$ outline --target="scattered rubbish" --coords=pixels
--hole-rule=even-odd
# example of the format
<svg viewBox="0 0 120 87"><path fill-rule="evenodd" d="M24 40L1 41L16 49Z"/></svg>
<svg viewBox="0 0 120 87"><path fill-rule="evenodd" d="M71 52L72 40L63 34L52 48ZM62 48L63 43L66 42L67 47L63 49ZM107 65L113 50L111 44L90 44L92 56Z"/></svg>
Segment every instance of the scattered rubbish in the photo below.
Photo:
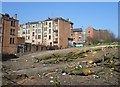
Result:
<svg viewBox="0 0 120 87"><path fill-rule="evenodd" d="M34 57L35 61L34 63L39 63L40 61L40 59L36 57Z"/></svg>
<svg viewBox="0 0 120 87"><path fill-rule="evenodd" d="M50 79L50 83L53 83L55 81L51 80Z"/></svg>
<svg viewBox="0 0 120 87"><path fill-rule="evenodd" d="M58 69L56 69L55 72L58 72Z"/></svg>
<svg viewBox="0 0 120 87"><path fill-rule="evenodd" d="M31 56L34 58L36 56Z"/></svg>
<svg viewBox="0 0 120 87"><path fill-rule="evenodd" d="M81 65L78 66L81 68L83 68L83 66Z"/></svg>
<svg viewBox="0 0 120 87"><path fill-rule="evenodd" d="M91 81L95 80L100 78L101 81L106 81L107 79L110 84L113 83L109 81L111 80L110 78L118 78L119 73L120 71L120 67L119 56L116 56L119 54L117 50L114 51L115 48L107 47L107 48L93 49L87 50L87 49L80 51L82 50L78 50L74 52L70 52L70 51L65 54L67 55L62 56L58 54L59 55L53 53L49 56L48 54L46 57L46 54L44 59L40 59L40 57L36 58L35 56L31 56L33 57L32 59L33 63L35 60L35 63L43 63L43 65L40 65L40 68L46 66L46 67L50 65L51 68L52 64L57 68L54 69L54 73L53 71L49 71L47 70L42 74L43 71L39 74L40 73L36 74L40 79L44 77L46 81L46 79L50 79L50 83L51 83L54 85L61 85L59 76L63 75L64 78L69 78L69 77L73 80L80 76L81 77L86 78L93 77L90 79L92 79ZM5 66L2 67L2 71L9 77L7 80L5 84L17 84L22 84L28 81L34 79L34 77L28 76L26 73L14 75L8 75L12 73L13 74L14 74L18 73L18 69L21 71L23 71L22 68L18 67L13 70L11 70L11 67L13 68L15 66L10 66L10 67L5 65ZM59 63L62 62L61 64L67 63L65 64L67 65L61 68L56 67L56 63ZM66 83L70 82L67 80L62 78L62 82ZM33 68L37 66L33 64L30 65L30 68ZM32 60L28 60L24 59L24 62L28 62ZM54 77L55 74L58 77ZM14 61L10 61L10 62L14 62L15 63ZM8 80L10 82L8 83L7 82ZM7 79L3 76L5 79L5 80ZM28 70L28 65L27 68ZM101 51L99 50L101 49ZM40 64L36 64L38 65ZM59 65L60 67L60 64ZM62 74L59 74L60 73ZM72 76L73 75L75 76ZM102 78L103 77L105 78ZM114 82L114 79L113 80ZM97 80L96 81L97 83ZM16 83L15 82L16 80Z"/></svg>
<svg viewBox="0 0 120 87"><path fill-rule="evenodd" d="M97 75L93 75L92 74L93 78L98 79L100 77Z"/></svg>
<svg viewBox="0 0 120 87"><path fill-rule="evenodd" d="M49 77L52 79L53 79L53 77Z"/></svg>
<svg viewBox="0 0 120 87"><path fill-rule="evenodd" d="M57 72L52 72L48 73L45 75L46 77L56 73Z"/></svg>
<svg viewBox="0 0 120 87"><path fill-rule="evenodd" d="M66 73L62 73L63 76L67 74Z"/></svg>
<svg viewBox="0 0 120 87"><path fill-rule="evenodd" d="M43 64L43 66L46 66L46 64Z"/></svg>
<svg viewBox="0 0 120 87"><path fill-rule="evenodd" d="M42 76L40 74L36 74L40 77Z"/></svg>

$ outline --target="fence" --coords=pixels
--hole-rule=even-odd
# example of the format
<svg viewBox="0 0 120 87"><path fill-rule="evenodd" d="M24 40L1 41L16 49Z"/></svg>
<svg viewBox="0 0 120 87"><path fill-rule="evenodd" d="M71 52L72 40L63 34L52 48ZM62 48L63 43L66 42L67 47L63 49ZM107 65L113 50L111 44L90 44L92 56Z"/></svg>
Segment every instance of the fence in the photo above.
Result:
<svg viewBox="0 0 120 87"><path fill-rule="evenodd" d="M18 46L17 49L17 54L19 55L23 55L23 54L36 52L50 50L54 50L61 49L57 47L59 46L49 46L39 45L25 44L24 45Z"/></svg>

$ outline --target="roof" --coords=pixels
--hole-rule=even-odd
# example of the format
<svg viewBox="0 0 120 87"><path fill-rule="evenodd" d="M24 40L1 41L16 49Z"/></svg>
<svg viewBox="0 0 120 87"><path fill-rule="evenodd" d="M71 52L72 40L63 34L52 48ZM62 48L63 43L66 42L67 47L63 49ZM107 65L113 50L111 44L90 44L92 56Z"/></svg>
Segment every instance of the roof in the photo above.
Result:
<svg viewBox="0 0 120 87"><path fill-rule="evenodd" d="M28 22L31 24L36 24L40 22L38 21L36 22Z"/></svg>
<svg viewBox="0 0 120 87"><path fill-rule="evenodd" d="M107 29L96 29L90 26L87 28L85 29L91 28L96 31L107 31Z"/></svg>
<svg viewBox="0 0 120 87"><path fill-rule="evenodd" d="M82 32L82 28L75 28L71 30L73 31L71 32Z"/></svg>
<svg viewBox="0 0 120 87"><path fill-rule="evenodd" d="M63 19L62 17L52 18L51 18L47 17L49 18L43 21L45 21L58 20L58 19L61 20L68 22L71 24L74 24L70 21L68 20L70 19Z"/></svg>
<svg viewBox="0 0 120 87"><path fill-rule="evenodd" d="M55 21L59 19L60 20L61 20L71 23L69 24L74 24L70 21L68 20L70 19L63 19L62 17L56 18L49 18L49 16L46 20L33 22L29 22L22 24L21 25L21 26L25 24L36 24L40 22L49 21L55 20L53 21Z"/></svg>
<svg viewBox="0 0 120 87"><path fill-rule="evenodd" d="M4 19L9 20L13 20L18 21L20 20L15 19L12 17L10 17L10 15L6 13L4 14L0 14L0 16Z"/></svg>
<svg viewBox="0 0 120 87"><path fill-rule="evenodd" d="M24 25L27 24L25 25L30 24L38 24L40 22L38 21L34 22L29 22L22 24L20 24L20 26Z"/></svg>

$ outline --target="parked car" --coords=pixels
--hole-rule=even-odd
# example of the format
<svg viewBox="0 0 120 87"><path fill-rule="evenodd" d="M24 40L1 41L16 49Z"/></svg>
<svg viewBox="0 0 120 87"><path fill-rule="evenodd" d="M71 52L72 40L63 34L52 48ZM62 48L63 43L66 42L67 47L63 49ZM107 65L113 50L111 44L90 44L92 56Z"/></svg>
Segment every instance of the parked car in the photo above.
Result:
<svg viewBox="0 0 120 87"><path fill-rule="evenodd" d="M75 47L83 47L83 44L79 43L81 44L76 44Z"/></svg>

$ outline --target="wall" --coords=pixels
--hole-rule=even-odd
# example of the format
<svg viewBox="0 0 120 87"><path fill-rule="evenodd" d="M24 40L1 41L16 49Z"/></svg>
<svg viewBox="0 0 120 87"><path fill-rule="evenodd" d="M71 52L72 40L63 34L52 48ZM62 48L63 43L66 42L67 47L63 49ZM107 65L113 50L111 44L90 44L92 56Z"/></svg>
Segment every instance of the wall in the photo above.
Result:
<svg viewBox="0 0 120 87"><path fill-rule="evenodd" d="M17 51L17 39L18 25L18 21L16 21L16 27L12 27L11 24L11 20L15 20L13 19L6 19L4 20L3 21L3 30L4 28L3 33L4 33L3 36L3 53L1 54L15 54ZM10 35L10 29L15 29L15 35ZM10 44L10 38L14 38L14 44Z"/></svg>
<svg viewBox="0 0 120 87"><path fill-rule="evenodd" d="M68 37L72 36L71 35L71 24L68 22L61 20L59 20L59 26L58 30L59 28L58 33L58 43L59 45L57 46L61 47L62 45L63 48L68 47Z"/></svg>
<svg viewBox="0 0 120 87"><path fill-rule="evenodd" d="M72 32L73 42L77 43L81 43L79 42L82 41L83 37L82 36L82 32ZM79 39L79 37L80 37L80 38Z"/></svg>

